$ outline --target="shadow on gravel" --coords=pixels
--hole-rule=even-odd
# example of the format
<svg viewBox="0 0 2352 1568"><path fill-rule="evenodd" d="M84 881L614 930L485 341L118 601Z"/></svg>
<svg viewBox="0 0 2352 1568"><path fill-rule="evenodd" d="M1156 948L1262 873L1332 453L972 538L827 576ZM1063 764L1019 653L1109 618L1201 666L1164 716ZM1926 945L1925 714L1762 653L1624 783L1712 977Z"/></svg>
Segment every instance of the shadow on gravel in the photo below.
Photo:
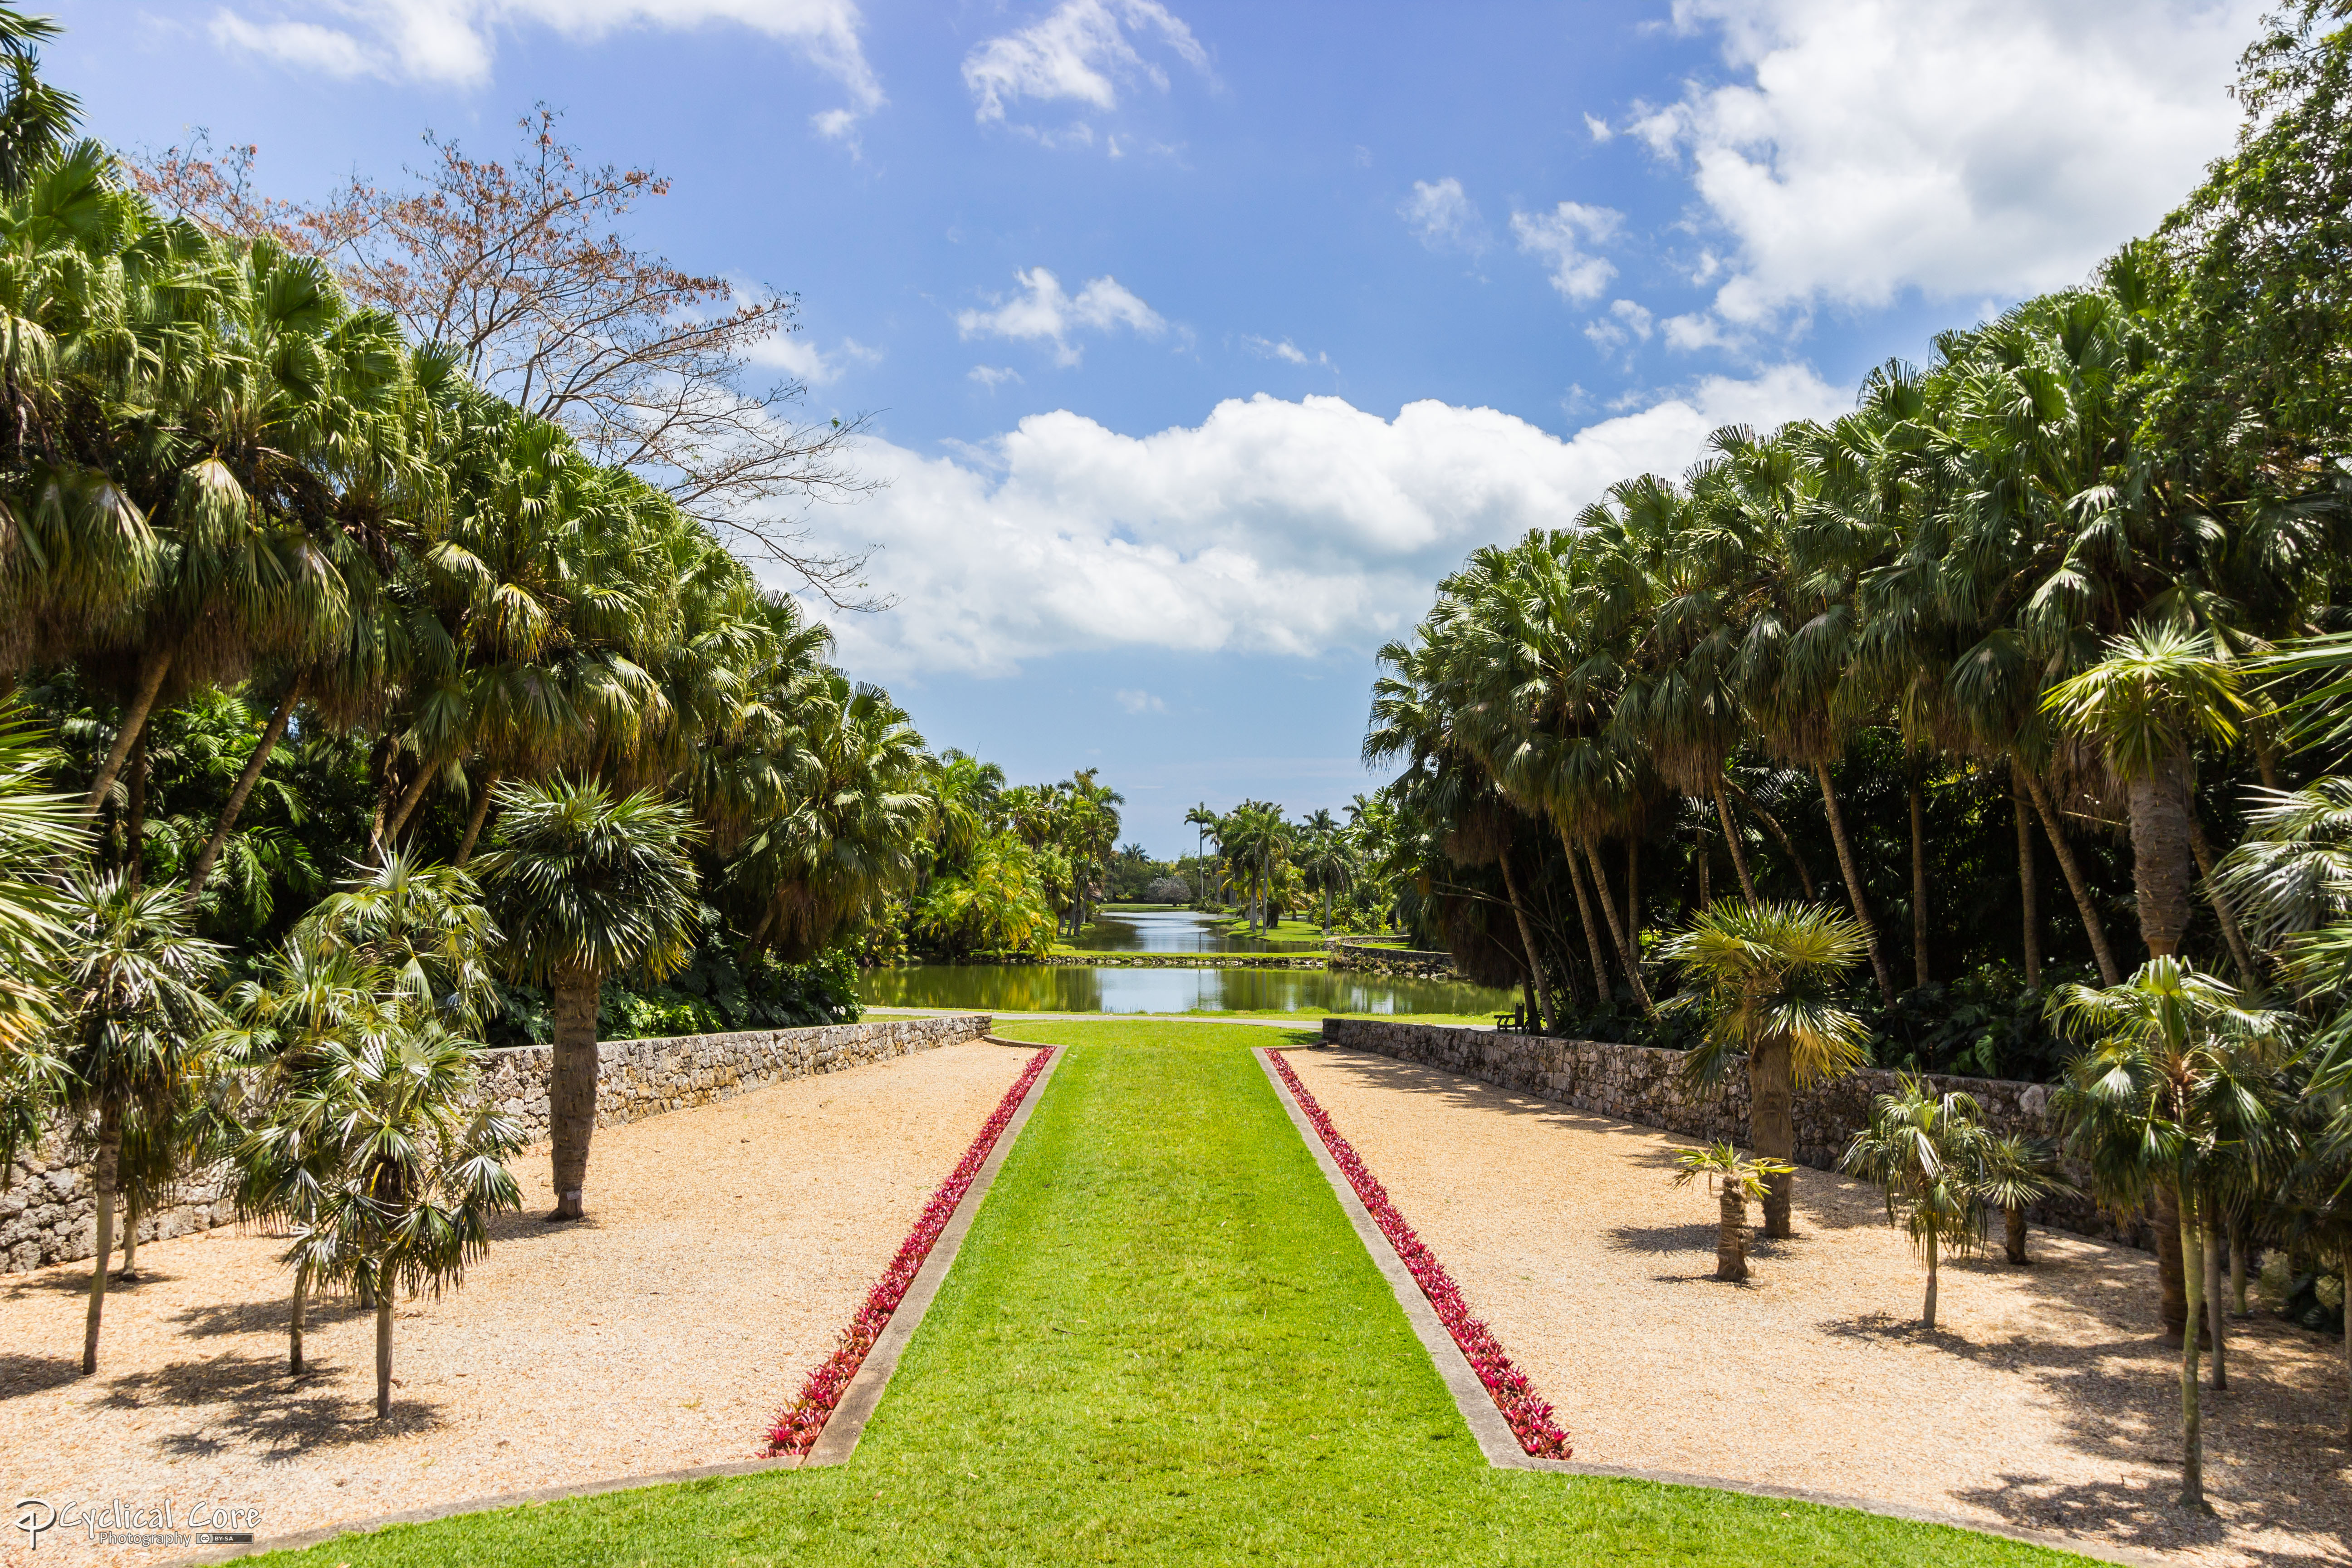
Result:
<svg viewBox="0 0 2352 1568"><path fill-rule="evenodd" d="M265 1458L283 1458L300 1452L357 1446L441 1427L446 1424L437 1406L395 1394L389 1418L379 1421L374 1416L372 1376L361 1379L362 1392L338 1392L325 1385L337 1367L322 1363L316 1373L298 1381L290 1376L282 1359L227 1356L209 1360L179 1362L152 1372L124 1375L110 1383L105 1403L116 1408L172 1409L198 1413L194 1429L163 1434L154 1440L159 1450L176 1457L201 1458L224 1451L240 1442L266 1449Z"/></svg>

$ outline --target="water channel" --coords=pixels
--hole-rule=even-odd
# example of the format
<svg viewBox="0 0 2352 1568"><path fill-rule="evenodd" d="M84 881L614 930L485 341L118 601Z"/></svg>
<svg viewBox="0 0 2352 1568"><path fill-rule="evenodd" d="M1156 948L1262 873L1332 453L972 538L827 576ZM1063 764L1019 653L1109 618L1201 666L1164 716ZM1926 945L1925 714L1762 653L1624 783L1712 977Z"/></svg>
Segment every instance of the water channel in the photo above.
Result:
<svg viewBox="0 0 2352 1568"><path fill-rule="evenodd" d="M929 964L866 972L860 983L861 998L869 1005L1021 1012L1174 1013L1231 1011L1400 1014L1485 1014L1510 1007L1517 994L1471 984L1307 970L1097 967L1078 965ZM1318 952L1320 941L1272 941L1227 933L1230 918L1181 910L1108 910L1087 931L1085 948L1109 952Z"/></svg>

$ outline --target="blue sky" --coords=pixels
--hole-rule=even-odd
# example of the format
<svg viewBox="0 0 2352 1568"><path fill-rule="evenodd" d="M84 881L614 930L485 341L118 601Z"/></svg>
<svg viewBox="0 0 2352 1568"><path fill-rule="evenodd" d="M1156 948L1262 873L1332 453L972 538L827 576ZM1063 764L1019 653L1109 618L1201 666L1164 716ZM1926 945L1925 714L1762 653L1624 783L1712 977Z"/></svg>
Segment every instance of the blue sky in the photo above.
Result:
<svg viewBox="0 0 2352 1568"><path fill-rule="evenodd" d="M811 412L875 414L861 465L887 488L814 520L839 544L878 544L872 576L897 607L835 620L845 664L893 687L934 746L963 746L1032 779L1096 764L1128 795L1130 834L1163 855L1191 847L1183 809L1257 795L1304 811L1371 786L1356 760L1375 647L1411 626L1436 579L1475 545L1565 521L1615 478L1685 467L1714 426L1835 412L1866 368L2031 291L2072 280L2162 214L2230 142L2232 63L2260 14L2253 0L1769 0L1557 5L1253 5L1141 0L857 5L851 0L239 0L225 5L51 0L70 31L48 60L108 141L160 149L206 127L217 141L259 143L261 184L278 196L320 195L353 173L396 178L427 128L488 153L536 100L556 107L592 159L655 165L676 185L640 210L635 237L687 266L800 293L803 328L765 357L808 383Z"/></svg>

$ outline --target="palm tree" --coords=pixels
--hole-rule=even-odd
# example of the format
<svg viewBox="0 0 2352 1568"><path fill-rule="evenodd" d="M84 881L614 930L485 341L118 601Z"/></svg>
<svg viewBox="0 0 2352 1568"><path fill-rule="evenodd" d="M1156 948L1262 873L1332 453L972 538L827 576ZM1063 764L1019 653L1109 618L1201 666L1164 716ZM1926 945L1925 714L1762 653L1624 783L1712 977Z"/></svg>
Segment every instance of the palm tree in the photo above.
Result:
<svg viewBox="0 0 2352 1568"><path fill-rule="evenodd" d="M1666 942L1664 956L1683 966L1690 1005L1706 1013L1706 1034L1682 1064L1683 1080L1694 1086L1711 1086L1725 1078L1734 1056L1745 1052L1749 1074L1751 1143L1759 1155L1787 1163L1795 1153L1793 1090L1858 1068L1867 1060L1861 1020L1832 1001L1836 982L1864 956L1866 938L1858 923L1825 907L1719 900ZM1766 1234L1775 1238L1790 1237L1793 1174L1774 1174L1765 1199Z"/></svg>
<svg viewBox="0 0 2352 1568"><path fill-rule="evenodd" d="M504 963L511 976L551 990L554 1027L550 1090L555 1222L579 1219L595 1118L599 1073L596 1002L605 978L632 968L660 977L683 967L690 952L697 908L695 870L688 853L700 833L682 808L646 791L614 800L600 784L557 779L542 785L502 784L494 848L479 861L482 882L504 940Z"/></svg>
<svg viewBox="0 0 2352 1568"><path fill-rule="evenodd" d="M1673 1184L1679 1188L1703 1177L1719 1203L1716 1279L1737 1283L1748 1278L1746 1229L1748 1202L1766 1197L1771 1179L1792 1175L1794 1167L1787 1162L1768 1157L1752 1159L1741 1155L1730 1142L1675 1151L1675 1163L1679 1169Z"/></svg>
<svg viewBox="0 0 2352 1568"><path fill-rule="evenodd" d="M1196 826L1196 847L1195 904L1206 904L1208 898L1205 846L1208 837L1221 835L1223 825L1223 819L1207 806L1204 801L1189 809L1183 820L1186 824Z"/></svg>
<svg viewBox="0 0 2352 1568"><path fill-rule="evenodd" d="M1936 1329L1940 1253L1969 1254L1981 1246L1985 1231L1979 1176L1988 1136L1975 1098L1961 1092L1932 1093L1916 1075L1899 1075L1895 1093L1875 1095L1869 1125L1858 1131L1841 1159L1840 1169L1881 1187L1890 1224L1901 1225L1926 1259L1927 1274L1921 1326L1931 1332Z"/></svg>
<svg viewBox="0 0 2352 1568"><path fill-rule="evenodd" d="M2126 636L2109 639L2105 660L2050 690L2043 704L2064 729L2097 742L2127 792L2142 938L2152 957L2172 957L2187 930L2196 874L2191 857L2193 821L2189 788L2189 745L2200 735L2225 747L2237 738L2236 721L2247 711L2232 668L2214 656L2212 639L2172 624L2142 624Z"/></svg>
<svg viewBox="0 0 2352 1568"><path fill-rule="evenodd" d="M99 876L78 872L68 886L69 957L59 987L58 1036L68 1075L66 1100L71 1110L96 1111L93 1191L98 1233L82 1360L84 1375L96 1373L119 1170L126 1121L134 1112L152 1127L170 1121L198 1085L207 1068L207 1041L219 1014L206 989L225 965L221 949L192 934L177 889L132 888L118 874Z"/></svg>
<svg viewBox="0 0 2352 1568"><path fill-rule="evenodd" d="M1352 884L1355 859L1340 825L1328 809L1318 809L1300 825L1303 854L1299 865L1310 886L1320 890L1322 897L1322 934L1329 936L1331 896L1335 890L1344 893Z"/></svg>
<svg viewBox="0 0 2352 1568"><path fill-rule="evenodd" d="M2235 990L2169 956L2158 956L2119 987L2065 986L2052 997L2049 1014L2069 1036L2090 1042L2051 1100L2065 1129L2069 1152L2088 1164L2100 1199L2117 1208L2154 1200L2157 1222L2177 1229L2182 1261L2179 1313L2171 1311L2172 1281L2167 1279L2164 1320L2168 1331L2180 1331L2183 1428L2182 1504L2203 1507L2198 1321L2203 1310L2205 1207L2231 1160L2246 1157L2267 1141L2277 1116L2276 1070L2287 1018L2248 1007Z"/></svg>
<svg viewBox="0 0 2352 1568"><path fill-rule="evenodd" d="M520 1131L490 1106L477 1104L476 1047L426 1020L357 1045L331 1037L321 1044L302 1085L278 1111L278 1120L306 1127L326 1142L331 1175L322 1183L308 1222L298 1225L286 1259L322 1285L341 1285L374 1302L377 1415L390 1417L395 1293L434 1291L462 1282L464 1268L488 1252L489 1216L520 1206L520 1193L506 1163L521 1144Z"/></svg>
<svg viewBox="0 0 2352 1568"><path fill-rule="evenodd" d="M1988 1205L2000 1209L2004 1216L2006 1261L2019 1266L2032 1262L2027 1252L2027 1206L2055 1195L2077 1191L2059 1168L2055 1144L2017 1133L1989 1134L1979 1148L1975 1179L1978 1196Z"/></svg>
<svg viewBox="0 0 2352 1568"><path fill-rule="evenodd" d="M0 705L0 1170L12 1163L18 1150L37 1137L48 1108L66 1087L68 1069L48 1036L58 967L66 952L72 907L58 886L58 869L86 851L88 840L70 796L43 787L58 764L57 753L15 705Z"/></svg>

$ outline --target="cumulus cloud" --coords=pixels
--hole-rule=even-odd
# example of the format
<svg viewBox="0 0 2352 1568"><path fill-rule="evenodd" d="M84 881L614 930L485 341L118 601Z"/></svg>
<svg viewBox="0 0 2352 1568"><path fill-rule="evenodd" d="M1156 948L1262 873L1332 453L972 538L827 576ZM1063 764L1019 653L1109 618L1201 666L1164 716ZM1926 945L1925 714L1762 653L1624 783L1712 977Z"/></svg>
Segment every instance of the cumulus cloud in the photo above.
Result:
<svg viewBox="0 0 2352 1568"><path fill-rule="evenodd" d="M987 309L961 311L956 319L962 337L992 336L1052 342L1058 365L1077 364L1083 351L1069 341L1079 330L1108 331L1121 324L1146 337L1157 337L1166 330L1166 321L1138 297L1108 275L1087 281L1075 297L1066 293L1055 274L1041 267L1014 274L1023 291Z"/></svg>
<svg viewBox="0 0 2352 1568"><path fill-rule="evenodd" d="M976 363L967 374L968 378L992 392L998 386L1006 383L1022 383L1023 379L1016 371L1010 367L997 367Z"/></svg>
<svg viewBox="0 0 2352 1568"><path fill-rule="evenodd" d="M1652 311L1633 300L1620 299L1612 302L1606 316L1595 319L1585 327L1585 336L1604 353L1613 353L1636 342L1645 342L1652 336L1654 318Z"/></svg>
<svg viewBox="0 0 2352 1568"><path fill-rule="evenodd" d="M1136 40L1160 47L1197 70L1207 72L1209 57L1185 23L1156 0L1067 0L1029 27L985 40L971 50L962 64L962 77L975 101L975 117L982 124L1006 121L1009 107L1020 100L1075 101L1105 113L1117 108L1121 86L1140 79L1165 93L1171 85L1165 70L1138 48ZM1065 140L1091 142L1091 130L1082 125L1057 135Z"/></svg>
<svg viewBox="0 0 2352 1568"><path fill-rule="evenodd" d="M1163 700L1145 690L1122 689L1115 692L1115 698L1122 709L1129 714L1141 714L1149 712L1164 712L1167 708Z"/></svg>
<svg viewBox="0 0 2352 1568"><path fill-rule="evenodd" d="M1763 324L1819 301L1878 307L1909 288L1937 297L2014 296L2078 280L2117 243L2151 226L2229 144L2238 112L2227 95L2238 53L2255 31L2267 0L2157 0L2126 8L2106 0L1958 0L1926 6L1910 0L1675 0L1675 23L1685 31L1717 31L1731 80L1689 84L1677 102L1642 109L1630 128L1657 153L1686 166L1707 214L1737 247L1713 308L1731 324Z"/></svg>
<svg viewBox="0 0 2352 1568"><path fill-rule="evenodd" d="M1434 182L1414 181L1412 194L1399 206L1399 213L1423 245L1433 251L1460 250L1475 254L1485 249L1487 240L1483 216L1457 177L1448 176Z"/></svg>
<svg viewBox="0 0 2352 1568"><path fill-rule="evenodd" d="M1563 201L1550 213L1515 212L1510 222L1521 250L1542 258L1551 264L1550 281L1555 289L1570 300L1580 301L1598 298L1616 273L1616 268L1605 258L1591 254L1588 247L1607 241L1622 226L1622 215L1613 209Z"/></svg>
<svg viewBox="0 0 2352 1568"><path fill-rule="evenodd" d="M884 353L845 336L833 350L824 350L801 333L777 332L746 346L745 358L752 365L779 371L810 386L824 386L837 381L851 363L868 364L880 363Z"/></svg>
<svg viewBox="0 0 2352 1568"><path fill-rule="evenodd" d="M1260 336L1252 335L1242 338L1242 343L1253 353L1262 358L1270 358L1298 366L1315 365L1330 368L1331 363L1327 353L1318 352L1311 355L1300 349L1290 339L1272 340Z"/></svg>
<svg viewBox="0 0 2352 1568"><path fill-rule="evenodd" d="M575 41L593 41L627 27L682 29L714 24L737 25L788 44L845 87L851 104L813 117L821 135L848 136L857 118L884 102L878 81L863 54L856 0L276 0L241 9L223 7L214 16L211 31L219 46L301 69L332 75L475 86L490 80L498 32L538 24Z"/></svg>
<svg viewBox="0 0 2352 1568"><path fill-rule="evenodd" d="M889 483L854 509L819 514L845 543L880 542L870 580L906 606L884 615L843 617L837 629L849 667L881 679L929 670L1009 674L1025 659L1074 650L1141 648L1308 655L1372 647L1409 626L1427 606L1434 582L1475 545L1515 539L1531 528L1563 526L1614 480L1644 471L1681 472L1718 426L1834 415L1851 402L1804 367L1788 364L1749 379L1706 378L1685 392L1559 438L1507 413L1423 401L1387 420L1333 397L1229 399L1197 426L1130 437L1067 410L1031 416L975 452L933 458L879 442L867 449L869 470Z"/></svg>

